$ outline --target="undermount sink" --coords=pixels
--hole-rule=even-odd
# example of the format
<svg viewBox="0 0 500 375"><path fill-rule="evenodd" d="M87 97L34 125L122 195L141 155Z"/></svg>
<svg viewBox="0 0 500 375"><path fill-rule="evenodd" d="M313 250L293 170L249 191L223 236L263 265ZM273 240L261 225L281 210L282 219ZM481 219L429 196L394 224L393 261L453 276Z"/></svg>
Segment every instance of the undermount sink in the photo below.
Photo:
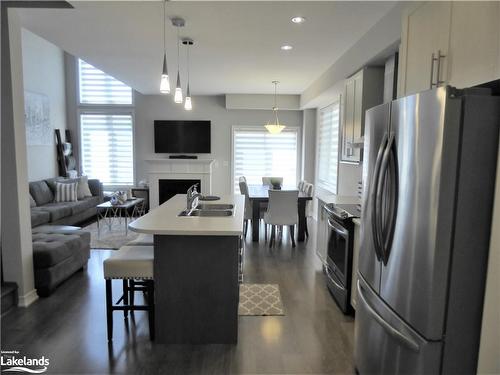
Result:
<svg viewBox="0 0 500 375"><path fill-rule="evenodd" d="M211 209L194 209L189 211L187 210L182 211L179 215L180 216L188 216L209 217L225 217L232 216L232 212L231 210L227 210L217 209L219 210Z"/></svg>
<svg viewBox="0 0 500 375"><path fill-rule="evenodd" d="M232 204L198 204L195 208L195 209L200 210L230 210L234 208L234 205Z"/></svg>

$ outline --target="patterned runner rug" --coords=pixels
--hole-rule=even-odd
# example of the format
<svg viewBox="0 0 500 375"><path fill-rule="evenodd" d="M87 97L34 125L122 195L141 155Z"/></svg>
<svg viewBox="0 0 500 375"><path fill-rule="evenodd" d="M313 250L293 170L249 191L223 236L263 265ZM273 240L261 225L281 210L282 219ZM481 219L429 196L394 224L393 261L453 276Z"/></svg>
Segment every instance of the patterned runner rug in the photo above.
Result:
<svg viewBox="0 0 500 375"><path fill-rule="evenodd" d="M240 285L239 316L262 316L285 315L278 284L244 284L246 283Z"/></svg>

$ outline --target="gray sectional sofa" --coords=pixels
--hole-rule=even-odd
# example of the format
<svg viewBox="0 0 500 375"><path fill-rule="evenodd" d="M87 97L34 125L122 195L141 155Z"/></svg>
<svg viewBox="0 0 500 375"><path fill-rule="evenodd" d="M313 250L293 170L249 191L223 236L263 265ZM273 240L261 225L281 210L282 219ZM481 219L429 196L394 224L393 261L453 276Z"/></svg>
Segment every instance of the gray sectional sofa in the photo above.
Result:
<svg viewBox="0 0 500 375"><path fill-rule="evenodd" d="M96 206L103 201L103 195L102 186L99 180L95 179L89 179L88 182L92 197L87 197L81 200L74 202L62 202L54 203L55 184L60 178L46 179L48 180L34 181L29 183L29 191L32 198L31 217L31 224L32 228L42 225L73 225L84 221L96 215ZM33 207L33 200L35 204Z"/></svg>
<svg viewBox="0 0 500 375"><path fill-rule="evenodd" d="M102 185L99 180L89 178L88 183L92 196L83 198L74 202L54 202L56 186L56 182L62 178L53 178L29 183L33 252L35 279L35 288L41 297L49 296L55 288L77 271L86 268L90 252L90 233L70 226L84 221L96 215L96 206L103 201Z"/></svg>

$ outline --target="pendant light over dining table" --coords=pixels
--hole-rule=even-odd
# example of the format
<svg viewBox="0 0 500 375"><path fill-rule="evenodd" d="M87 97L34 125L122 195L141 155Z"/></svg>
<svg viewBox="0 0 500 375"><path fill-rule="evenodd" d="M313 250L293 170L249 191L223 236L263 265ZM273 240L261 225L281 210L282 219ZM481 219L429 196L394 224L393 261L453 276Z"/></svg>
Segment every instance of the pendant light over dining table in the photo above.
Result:
<svg viewBox="0 0 500 375"><path fill-rule="evenodd" d="M166 33L165 27L166 21L166 4L167 0L163 0L163 17L162 21L163 29L163 65L160 83L160 92L163 94L170 94L170 83L169 79L167 63L166 48L166 37L165 33Z"/></svg>
<svg viewBox="0 0 500 375"><path fill-rule="evenodd" d="M279 82L280 81L275 81L271 82L273 83L275 87L274 94L274 105L272 109L274 114L274 124L272 121L267 123L265 126L269 133L274 134L278 134L282 132L282 131L286 126L282 124L279 123L278 115L277 98L277 86Z"/></svg>

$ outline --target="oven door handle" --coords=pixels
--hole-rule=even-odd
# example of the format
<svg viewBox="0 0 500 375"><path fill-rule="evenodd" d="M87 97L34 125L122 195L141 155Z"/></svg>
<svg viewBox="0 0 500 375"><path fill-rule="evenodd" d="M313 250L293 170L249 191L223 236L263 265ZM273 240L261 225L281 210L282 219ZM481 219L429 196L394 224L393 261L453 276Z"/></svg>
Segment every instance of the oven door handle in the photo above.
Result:
<svg viewBox="0 0 500 375"><path fill-rule="evenodd" d="M339 234L344 236L348 236L348 230L344 228L338 224L334 221L330 219L328 219L328 223L329 227Z"/></svg>
<svg viewBox="0 0 500 375"><path fill-rule="evenodd" d="M327 276L330 280L338 289L342 290L346 290L346 288L334 280L333 276L330 276L328 273ZM331 273L333 273L333 269L332 271L331 268L328 264L326 266L329 271L331 271Z"/></svg>

